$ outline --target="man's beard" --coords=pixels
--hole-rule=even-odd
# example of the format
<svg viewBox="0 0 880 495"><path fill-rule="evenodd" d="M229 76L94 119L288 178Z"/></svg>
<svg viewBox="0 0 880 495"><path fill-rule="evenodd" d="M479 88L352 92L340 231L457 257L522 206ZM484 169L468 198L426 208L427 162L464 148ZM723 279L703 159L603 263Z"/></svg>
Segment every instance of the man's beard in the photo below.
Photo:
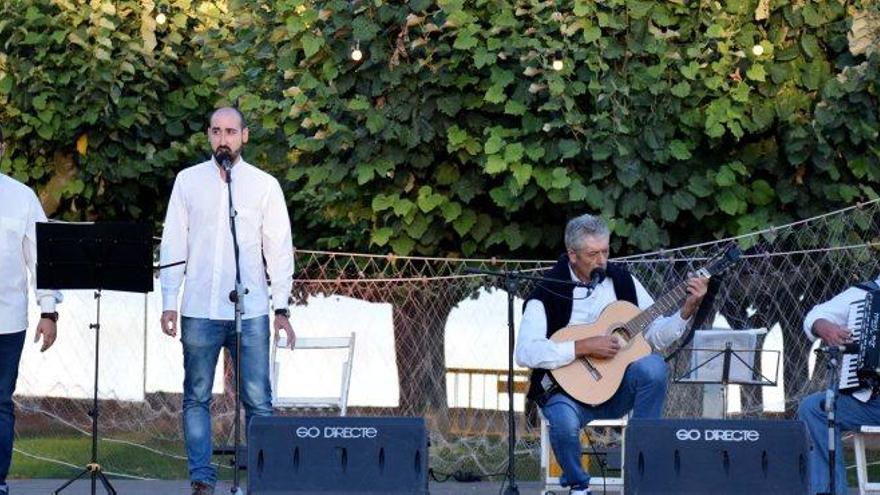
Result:
<svg viewBox="0 0 880 495"><path fill-rule="evenodd" d="M216 162L219 163L222 161L223 155L229 159L231 164L234 164L238 159L240 155L241 149L234 152L229 148L225 146L221 146L214 150L213 156Z"/></svg>

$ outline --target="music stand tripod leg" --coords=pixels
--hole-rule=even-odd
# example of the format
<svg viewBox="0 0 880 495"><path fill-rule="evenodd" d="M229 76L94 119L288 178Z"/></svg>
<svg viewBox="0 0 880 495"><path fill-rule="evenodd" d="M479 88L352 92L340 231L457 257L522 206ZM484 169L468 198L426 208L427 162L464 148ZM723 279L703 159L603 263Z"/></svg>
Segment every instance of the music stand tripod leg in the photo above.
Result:
<svg viewBox="0 0 880 495"><path fill-rule="evenodd" d="M100 465L97 461L98 453L98 430L99 408L98 395L99 365L101 300L102 292L98 290L93 294L96 301L96 318L95 323L89 325L90 329L95 329L95 349L93 395L92 409L87 414L92 418L91 451L91 460L80 474L65 483L54 492L57 495L74 482L82 478L85 474L89 473L91 481L91 494L95 495L97 488L97 479L100 479L106 491L112 495L116 495L116 492L104 474Z"/></svg>

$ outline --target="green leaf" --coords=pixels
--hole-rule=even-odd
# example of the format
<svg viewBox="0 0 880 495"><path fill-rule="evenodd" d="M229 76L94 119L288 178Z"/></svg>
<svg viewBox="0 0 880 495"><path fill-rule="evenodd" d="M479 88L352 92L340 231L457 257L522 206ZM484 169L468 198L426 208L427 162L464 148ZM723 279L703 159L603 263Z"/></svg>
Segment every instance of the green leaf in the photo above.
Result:
<svg viewBox="0 0 880 495"><path fill-rule="evenodd" d="M486 141L484 145L484 152L489 155L499 153L505 144L503 139L499 133L491 133L490 137Z"/></svg>
<svg viewBox="0 0 880 495"><path fill-rule="evenodd" d="M380 193L375 195L372 200L371 205L373 211L378 212L383 211L390 208L394 205L397 200L398 195L388 195Z"/></svg>
<svg viewBox="0 0 880 495"><path fill-rule="evenodd" d="M394 229L387 227L383 227L378 229L373 230L371 238L371 243L381 247L386 245L394 233Z"/></svg>
<svg viewBox="0 0 880 495"><path fill-rule="evenodd" d="M491 86L484 94L484 100L490 103L501 103L508 99L503 86L496 84Z"/></svg>
<svg viewBox="0 0 880 495"><path fill-rule="evenodd" d="M452 222L452 226L458 234L463 237L477 224L477 214L470 210L465 210Z"/></svg>
<svg viewBox="0 0 880 495"><path fill-rule="evenodd" d="M564 139L559 141L558 148L562 158L570 158L576 156L580 152L581 148L580 144L576 140Z"/></svg>
<svg viewBox="0 0 880 495"><path fill-rule="evenodd" d="M494 175L502 172L507 170L507 163L501 155L496 154L494 155L489 155L486 161L485 172L488 174Z"/></svg>
<svg viewBox="0 0 880 495"><path fill-rule="evenodd" d="M686 160L692 157L691 153L685 143L679 140L674 140L669 143L669 148L671 155L675 158L679 160Z"/></svg>
<svg viewBox="0 0 880 495"><path fill-rule="evenodd" d="M717 204L721 210L729 215L735 215L745 208L745 203L738 198L733 191L729 189L725 189L717 196Z"/></svg>
<svg viewBox="0 0 880 495"><path fill-rule="evenodd" d="M521 115L525 114L528 108L525 105L514 99L508 99L504 109L504 113L511 115Z"/></svg>
<svg viewBox="0 0 880 495"><path fill-rule="evenodd" d="M532 172L533 168L530 164L524 163L514 163L509 166L515 180L520 187L524 187L530 180L532 176Z"/></svg>
<svg viewBox="0 0 880 495"><path fill-rule="evenodd" d="M661 217L664 221L671 222L675 221L677 219L679 210L674 203L668 196L664 196L660 201L659 200Z"/></svg>
<svg viewBox="0 0 880 495"><path fill-rule="evenodd" d="M774 190L767 181L760 179L752 182L751 195L751 199L752 203L761 206L767 205L771 203L775 196Z"/></svg>
<svg viewBox="0 0 880 495"><path fill-rule="evenodd" d="M410 254L415 246L415 241L406 235L402 233L400 236L396 237L390 241L390 244L394 253L405 256Z"/></svg>
<svg viewBox="0 0 880 495"><path fill-rule="evenodd" d="M455 220L461 215L462 211L461 205L457 202L449 201L451 202L444 203L441 207L441 211L445 220L448 222L451 222Z"/></svg>
<svg viewBox="0 0 880 495"><path fill-rule="evenodd" d="M438 98L437 103L438 109L445 114L449 116L455 116L459 111L461 107L461 96L454 94Z"/></svg>
<svg viewBox="0 0 880 495"><path fill-rule="evenodd" d="M684 98L690 95L691 91L691 85L686 81L682 81L677 84L673 85L671 89L671 93L675 96L679 98Z"/></svg>
<svg viewBox="0 0 880 495"><path fill-rule="evenodd" d="M715 178L715 181L717 185L724 187L730 186L736 184L736 177L732 169L726 165L725 165L720 168Z"/></svg>
<svg viewBox="0 0 880 495"><path fill-rule="evenodd" d="M762 64L755 63L747 70L746 74L748 79L761 82L766 81L766 73L764 68Z"/></svg>
<svg viewBox="0 0 880 495"><path fill-rule="evenodd" d="M324 43L323 38L311 35L312 34L304 34L302 37L302 44L305 56L309 58L315 55L320 50Z"/></svg>
<svg viewBox="0 0 880 495"><path fill-rule="evenodd" d="M423 186L418 190L417 204L420 210L424 213L428 213L446 201L446 198L440 194L434 193L430 186Z"/></svg>
<svg viewBox="0 0 880 495"><path fill-rule="evenodd" d="M508 163L519 162L523 157L524 152L524 148L521 143L517 142L518 143L512 143L507 145L504 150L504 158Z"/></svg>

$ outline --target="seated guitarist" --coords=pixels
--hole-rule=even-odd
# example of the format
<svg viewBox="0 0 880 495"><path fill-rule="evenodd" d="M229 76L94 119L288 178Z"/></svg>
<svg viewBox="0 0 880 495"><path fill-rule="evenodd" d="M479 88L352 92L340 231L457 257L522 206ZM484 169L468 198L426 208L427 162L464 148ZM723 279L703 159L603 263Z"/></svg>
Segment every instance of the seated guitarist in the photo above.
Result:
<svg viewBox="0 0 880 495"><path fill-rule="evenodd" d="M590 282L591 271L602 267L607 275L589 297L584 297L587 289L565 284L539 284L528 297L519 330L516 348L516 360L519 365L532 368L531 381L528 397L537 403L548 422L551 446L562 469L561 484L571 488L571 495L589 495L589 475L582 469L580 431L591 420L619 418L631 411L634 418L656 418L661 416L667 385L666 365L662 356L651 354L631 364L627 369L619 388L610 400L596 406L588 406L569 397L552 381L549 370L568 365L578 357L589 356L601 359L614 358L620 347L615 337L601 336L566 342L554 342L549 339L556 331L569 325L593 323L608 305L617 300L629 301L643 310L653 303L653 299L641 283L621 266L608 262L610 232L603 219L586 214L568 221L565 232L566 253L545 276L553 279ZM681 310L670 316L657 318L646 330L645 337L654 349L662 349L677 340L685 330L687 320L694 314L707 290L708 278L692 278L687 281L688 296Z"/></svg>

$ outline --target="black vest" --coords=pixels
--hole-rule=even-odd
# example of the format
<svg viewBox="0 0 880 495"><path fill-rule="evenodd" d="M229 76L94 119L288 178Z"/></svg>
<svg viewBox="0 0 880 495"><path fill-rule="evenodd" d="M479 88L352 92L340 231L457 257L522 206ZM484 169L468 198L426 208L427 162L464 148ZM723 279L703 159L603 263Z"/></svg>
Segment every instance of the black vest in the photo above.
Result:
<svg viewBox="0 0 880 495"><path fill-rule="evenodd" d="M573 303L572 299L574 289L573 285L562 283L542 283L538 284L525 301L523 309L530 300L538 300L543 304L547 320L547 338L551 337L555 332L567 325L571 318ZM635 287L632 276L626 269L613 263L607 263L606 276L612 280L617 300L627 301L638 305ZM543 275L544 277L563 281L571 281L571 271L567 254L563 254L551 270ZM544 369L532 369L527 397L534 400L542 394L543 390L540 384L544 377L548 372Z"/></svg>

